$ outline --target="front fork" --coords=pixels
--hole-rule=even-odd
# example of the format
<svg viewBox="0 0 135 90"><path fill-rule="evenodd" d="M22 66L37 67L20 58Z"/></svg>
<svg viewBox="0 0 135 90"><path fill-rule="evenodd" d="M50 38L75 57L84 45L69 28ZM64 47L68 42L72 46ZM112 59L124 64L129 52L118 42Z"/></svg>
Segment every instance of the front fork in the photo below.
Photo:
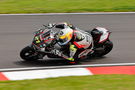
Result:
<svg viewBox="0 0 135 90"><path fill-rule="evenodd" d="M39 51L39 48L32 44L30 44L29 47L31 47L34 51L34 52L33 56L37 56L39 60L40 59L44 59L42 58L46 55L44 54L46 53Z"/></svg>

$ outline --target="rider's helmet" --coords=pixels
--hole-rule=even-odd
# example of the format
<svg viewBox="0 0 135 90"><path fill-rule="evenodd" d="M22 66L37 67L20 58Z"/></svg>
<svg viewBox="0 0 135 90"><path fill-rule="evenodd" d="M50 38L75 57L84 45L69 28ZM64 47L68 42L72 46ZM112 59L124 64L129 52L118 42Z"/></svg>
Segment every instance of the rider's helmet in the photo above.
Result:
<svg viewBox="0 0 135 90"><path fill-rule="evenodd" d="M66 28L60 30L58 34L58 44L63 45L65 45L72 39L73 35L73 31L70 27L66 27Z"/></svg>

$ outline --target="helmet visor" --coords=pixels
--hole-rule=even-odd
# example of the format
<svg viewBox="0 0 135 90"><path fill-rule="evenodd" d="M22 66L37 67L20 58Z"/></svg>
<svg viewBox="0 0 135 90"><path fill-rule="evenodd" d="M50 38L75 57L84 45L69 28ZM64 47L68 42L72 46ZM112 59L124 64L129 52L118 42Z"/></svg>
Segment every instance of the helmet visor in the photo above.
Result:
<svg viewBox="0 0 135 90"><path fill-rule="evenodd" d="M61 43L64 43L69 40L66 38L63 39L59 39L60 44Z"/></svg>

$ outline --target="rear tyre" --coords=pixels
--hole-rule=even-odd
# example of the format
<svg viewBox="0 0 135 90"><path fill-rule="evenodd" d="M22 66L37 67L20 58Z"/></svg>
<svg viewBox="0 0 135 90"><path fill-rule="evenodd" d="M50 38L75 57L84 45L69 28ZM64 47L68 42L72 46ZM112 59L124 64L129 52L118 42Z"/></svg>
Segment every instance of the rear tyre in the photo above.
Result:
<svg viewBox="0 0 135 90"><path fill-rule="evenodd" d="M32 48L28 46L24 48L23 48L20 53L20 57L25 61L34 61L39 59L38 54L36 54L36 53L33 48Z"/></svg>
<svg viewBox="0 0 135 90"><path fill-rule="evenodd" d="M102 50L95 50L95 53L94 51L93 56L100 57L101 57L107 54L111 51L113 47L113 43L109 40L105 42L104 41L103 48Z"/></svg>

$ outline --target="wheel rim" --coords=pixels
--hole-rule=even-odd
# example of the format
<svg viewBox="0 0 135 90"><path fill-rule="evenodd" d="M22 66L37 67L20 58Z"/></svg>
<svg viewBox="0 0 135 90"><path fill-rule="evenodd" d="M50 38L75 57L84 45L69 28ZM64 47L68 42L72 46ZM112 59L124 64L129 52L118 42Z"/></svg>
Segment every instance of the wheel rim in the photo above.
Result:
<svg viewBox="0 0 135 90"><path fill-rule="evenodd" d="M28 50L30 51L25 52L24 56L28 59L29 58L33 57L34 56L34 52L32 50Z"/></svg>

